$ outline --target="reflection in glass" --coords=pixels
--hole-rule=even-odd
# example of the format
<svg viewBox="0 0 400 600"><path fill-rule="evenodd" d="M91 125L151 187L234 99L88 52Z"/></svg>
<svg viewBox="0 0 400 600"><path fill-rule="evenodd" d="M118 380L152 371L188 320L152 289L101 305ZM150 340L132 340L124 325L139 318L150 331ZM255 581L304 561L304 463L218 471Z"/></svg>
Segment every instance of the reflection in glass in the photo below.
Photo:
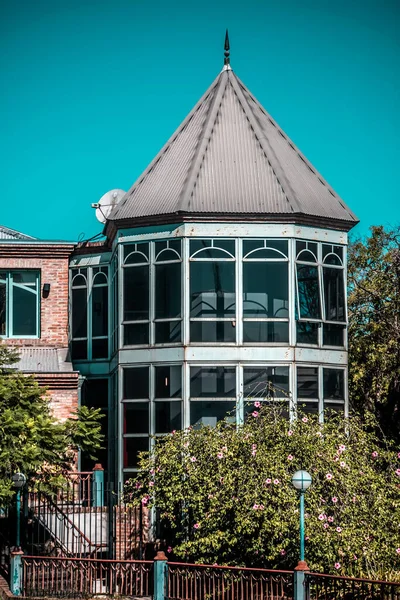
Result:
<svg viewBox="0 0 400 600"><path fill-rule="evenodd" d="M182 428L181 417L181 402L177 401L167 401L165 402L155 402L155 433L158 434L169 433L174 430L178 430Z"/></svg>
<svg viewBox="0 0 400 600"><path fill-rule="evenodd" d="M318 345L318 334L319 324L314 322L296 321L297 341L298 344L309 344Z"/></svg>
<svg viewBox="0 0 400 600"><path fill-rule="evenodd" d="M236 398L236 369L228 367L191 367L190 372L191 383L190 388L190 394L191 398L202 398L206 397L227 398Z"/></svg>
<svg viewBox="0 0 400 600"><path fill-rule="evenodd" d="M297 367L297 394L298 400L310 398L311 399L319 399L318 380L318 367Z"/></svg>
<svg viewBox="0 0 400 600"><path fill-rule="evenodd" d="M319 287L318 268L313 266L307 265L297 264L297 277L298 299L300 315L300 318L304 318L321 319L320 291Z"/></svg>
<svg viewBox="0 0 400 600"><path fill-rule="evenodd" d="M181 263L169 263L156 265L155 278L155 315L156 319L163 318L175 318L181 316Z"/></svg>
<svg viewBox="0 0 400 600"><path fill-rule="evenodd" d="M339 269L324 267L323 270L324 294L325 300L325 318L329 321L345 321L345 310L344 287L344 276L343 269Z"/></svg>
<svg viewBox="0 0 400 600"><path fill-rule="evenodd" d="M234 325L234 321L192 321L190 324L190 336L191 342L200 342L198 343L206 342L210 343L215 342L219 342L234 343L236 339L236 329Z"/></svg>
<svg viewBox="0 0 400 600"><path fill-rule="evenodd" d="M275 343L288 343L289 339L289 323L284 321L281 322L277 321L243 321L243 339L244 343L260 343L264 342Z"/></svg>
<svg viewBox="0 0 400 600"><path fill-rule="evenodd" d="M287 398L289 393L289 367L282 366L280 367L245 367L243 371L244 397L247 398L251 397L261 400L267 398Z"/></svg>
<svg viewBox="0 0 400 600"><path fill-rule="evenodd" d="M133 468L138 467L138 453L142 451L149 451L149 437L125 437L123 441L123 463L124 468Z"/></svg>
<svg viewBox="0 0 400 600"><path fill-rule="evenodd" d="M231 422L235 422L236 418L234 413L235 403L227 401L191 401L190 406L190 422L194 427L209 426L214 427L217 422L226 418Z"/></svg>
<svg viewBox="0 0 400 600"><path fill-rule="evenodd" d="M168 343L177 343L181 342L181 321L168 321L164 322L155 322L155 344Z"/></svg>
<svg viewBox="0 0 400 600"><path fill-rule="evenodd" d="M344 347L344 337L345 327L344 325L328 324L323 324L323 344L329 346L337 346Z"/></svg>
<svg viewBox="0 0 400 600"><path fill-rule="evenodd" d="M155 398L180 398L182 394L182 383L181 366L177 365L172 366L155 366Z"/></svg>
<svg viewBox="0 0 400 600"><path fill-rule="evenodd" d="M123 433L135 434L148 433L149 431L149 402L135 403L128 402L123 404L124 413L123 414Z"/></svg>
<svg viewBox="0 0 400 600"><path fill-rule="evenodd" d="M243 262L243 313L244 317L251 317L288 318L288 262Z"/></svg>
<svg viewBox="0 0 400 600"><path fill-rule="evenodd" d="M340 369L323 368L323 394L324 400L344 400L344 370Z"/></svg>
<svg viewBox="0 0 400 600"><path fill-rule="evenodd" d="M123 370L123 399L147 399L149 396L149 367L138 367L134 368L127 368Z"/></svg>
<svg viewBox="0 0 400 600"><path fill-rule="evenodd" d="M190 264L190 313L191 317L210 317L221 318L235 315L235 262L198 262L192 261Z"/></svg>

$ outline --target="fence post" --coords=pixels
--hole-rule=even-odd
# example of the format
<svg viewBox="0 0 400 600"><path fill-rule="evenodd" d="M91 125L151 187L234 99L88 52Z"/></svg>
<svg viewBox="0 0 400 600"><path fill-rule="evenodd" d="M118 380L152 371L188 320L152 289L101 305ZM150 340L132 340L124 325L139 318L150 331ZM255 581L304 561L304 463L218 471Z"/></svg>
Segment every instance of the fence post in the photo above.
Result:
<svg viewBox="0 0 400 600"><path fill-rule="evenodd" d="M94 465L93 472L93 507L100 507L104 506L104 469L100 463Z"/></svg>
<svg viewBox="0 0 400 600"><path fill-rule="evenodd" d="M156 556L154 559L154 600L166 600L165 594L165 590L167 581L167 572L168 568L167 561L167 557L163 551L158 551Z"/></svg>
<svg viewBox="0 0 400 600"><path fill-rule="evenodd" d="M298 564L294 571L294 600L308 600L308 595L306 587L306 581L305 574L310 570L306 562L301 560Z"/></svg>
<svg viewBox="0 0 400 600"><path fill-rule="evenodd" d="M22 594L23 569L22 562L23 550L17 549L11 552L10 577L10 590L13 595L18 596Z"/></svg>

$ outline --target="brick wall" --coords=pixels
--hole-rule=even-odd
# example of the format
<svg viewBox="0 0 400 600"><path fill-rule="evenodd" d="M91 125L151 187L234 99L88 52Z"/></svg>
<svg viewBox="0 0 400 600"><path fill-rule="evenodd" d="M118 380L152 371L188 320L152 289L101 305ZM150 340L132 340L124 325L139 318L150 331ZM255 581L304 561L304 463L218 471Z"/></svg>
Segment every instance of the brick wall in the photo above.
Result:
<svg viewBox="0 0 400 600"><path fill-rule="evenodd" d="M40 290L40 339L26 339L22 338L6 340L8 344L28 346L67 347L68 343L68 259L74 248L73 244L24 244L13 243L11 244L0 244L0 269L30 269L41 270L40 283L42 288L44 283L50 283L51 287L48 298L44 298Z"/></svg>
<svg viewBox="0 0 400 600"><path fill-rule="evenodd" d="M37 374L36 378L40 386L47 387L47 394L50 401L50 405L54 415L58 420L63 421L72 415L78 407L78 372L69 372L71 373Z"/></svg>

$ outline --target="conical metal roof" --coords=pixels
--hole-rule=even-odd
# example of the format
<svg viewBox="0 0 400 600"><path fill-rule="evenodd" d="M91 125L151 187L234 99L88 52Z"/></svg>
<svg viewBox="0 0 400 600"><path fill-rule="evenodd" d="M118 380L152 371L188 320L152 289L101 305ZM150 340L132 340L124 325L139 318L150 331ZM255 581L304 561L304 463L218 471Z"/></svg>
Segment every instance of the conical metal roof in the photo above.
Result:
<svg viewBox="0 0 400 600"><path fill-rule="evenodd" d="M255 221L300 223L344 230L348 230L358 222L357 218L301 153L230 68L228 63L173 135L111 213L106 228L109 235L120 227L188 221Z"/></svg>

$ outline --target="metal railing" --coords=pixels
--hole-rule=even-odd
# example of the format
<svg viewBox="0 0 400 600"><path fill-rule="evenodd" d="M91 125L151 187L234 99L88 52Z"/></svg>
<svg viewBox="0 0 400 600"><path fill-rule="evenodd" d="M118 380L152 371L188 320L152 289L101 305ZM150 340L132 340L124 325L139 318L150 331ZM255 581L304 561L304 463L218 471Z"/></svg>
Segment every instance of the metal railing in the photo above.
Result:
<svg viewBox="0 0 400 600"><path fill-rule="evenodd" d="M338 576L313 573L305 573L305 596L306 600L400 600L400 583Z"/></svg>
<svg viewBox="0 0 400 600"><path fill-rule="evenodd" d="M168 562L165 599L169 600L293 600L293 571L282 571L236 567L228 567Z"/></svg>
<svg viewBox="0 0 400 600"><path fill-rule="evenodd" d="M150 598L153 592L153 561L128 561L68 558L64 557L44 557L22 556L22 563L22 586L24 596L32 597L71 598L86 598L91 596L104 595L132 596L140 598Z"/></svg>

